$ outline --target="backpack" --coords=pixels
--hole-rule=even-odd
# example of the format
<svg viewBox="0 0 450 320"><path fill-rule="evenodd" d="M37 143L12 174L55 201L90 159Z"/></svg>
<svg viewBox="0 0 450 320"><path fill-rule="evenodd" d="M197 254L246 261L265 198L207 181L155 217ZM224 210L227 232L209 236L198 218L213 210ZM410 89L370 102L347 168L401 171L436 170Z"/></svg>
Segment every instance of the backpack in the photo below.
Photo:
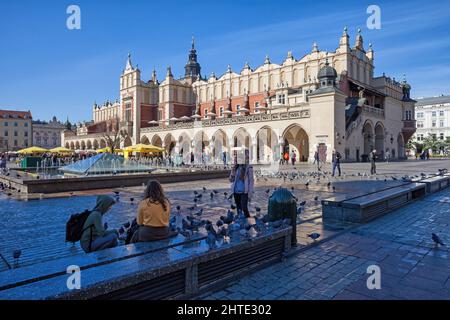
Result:
<svg viewBox="0 0 450 320"><path fill-rule="evenodd" d="M76 214L71 215L69 219L66 224L66 242L70 242L74 243L80 241L82 235L85 230L90 227L83 229L83 227L87 219L91 213L93 211L87 210L84 211L84 212Z"/></svg>

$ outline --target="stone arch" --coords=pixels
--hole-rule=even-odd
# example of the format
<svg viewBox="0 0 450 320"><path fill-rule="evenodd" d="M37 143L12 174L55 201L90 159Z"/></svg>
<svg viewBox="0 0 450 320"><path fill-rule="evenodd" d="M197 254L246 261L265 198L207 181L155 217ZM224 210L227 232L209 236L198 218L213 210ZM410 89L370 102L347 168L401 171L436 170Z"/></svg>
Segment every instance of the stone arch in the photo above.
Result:
<svg viewBox="0 0 450 320"><path fill-rule="evenodd" d="M80 143L81 142L77 141L75 143L75 148L76 150L80 150Z"/></svg>
<svg viewBox="0 0 450 320"><path fill-rule="evenodd" d="M86 144L84 140L82 140L80 146L81 146L81 150L86 150Z"/></svg>
<svg viewBox="0 0 450 320"><path fill-rule="evenodd" d="M305 130L298 124L292 124L286 128L282 136L283 140L283 153L288 152L290 158L293 150L296 154L296 160L304 162L308 161L309 157L309 137Z"/></svg>
<svg viewBox="0 0 450 320"><path fill-rule="evenodd" d="M378 122L375 127L375 149L377 150L377 154L380 159L384 159L385 147L385 129L382 123Z"/></svg>
<svg viewBox="0 0 450 320"><path fill-rule="evenodd" d="M100 145L99 145L101 149L106 147L106 141L103 139L100 140Z"/></svg>
<svg viewBox="0 0 450 320"><path fill-rule="evenodd" d="M226 160L227 163L230 158L230 150L229 146L228 137L224 130L223 129L219 129L213 133L211 140L212 144L211 149L211 156L213 160L217 163L223 162L225 153Z"/></svg>
<svg viewBox="0 0 450 320"><path fill-rule="evenodd" d="M96 140L94 140L93 143L93 149L95 150L99 149L99 142Z"/></svg>
<svg viewBox="0 0 450 320"><path fill-rule="evenodd" d="M252 141L251 136L245 128L241 127L234 132L232 139L232 148L234 148L233 159L237 156L238 162L243 163L245 154L244 150L248 150L250 161L253 162L256 157L253 153L252 146Z"/></svg>
<svg viewBox="0 0 450 320"><path fill-rule="evenodd" d="M362 132L364 141L364 154L368 155L373 149L374 147L374 141L373 143L374 135L374 128L373 123L369 120L367 120L364 125L363 128Z"/></svg>
<svg viewBox="0 0 450 320"><path fill-rule="evenodd" d="M172 134L168 132L164 138L164 145L166 150L170 155L174 150L175 152L176 140Z"/></svg>
<svg viewBox="0 0 450 320"><path fill-rule="evenodd" d="M141 141L139 141L143 144L148 144L146 145L150 144L150 142L148 138L146 138L148 137L144 135L141 137Z"/></svg>
<svg viewBox="0 0 450 320"><path fill-rule="evenodd" d="M273 162L275 163L279 161L281 152L277 134L275 132L270 126L263 126L257 131L256 136L257 145L256 148L256 159L258 162L269 163Z"/></svg>
<svg viewBox="0 0 450 320"><path fill-rule="evenodd" d="M188 133L184 132L183 132L179 135L178 140L178 145L179 151L178 149L179 154L182 158L184 163L190 163L191 161L191 154L190 156L191 150L191 145L192 143L191 138Z"/></svg>
<svg viewBox="0 0 450 320"><path fill-rule="evenodd" d="M75 144L72 140L70 143L70 148L71 150L75 150Z"/></svg>
<svg viewBox="0 0 450 320"><path fill-rule="evenodd" d="M125 148L131 146L132 146L132 141L129 135L128 134L124 140L124 143L123 144Z"/></svg>
<svg viewBox="0 0 450 320"><path fill-rule="evenodd" d="M162 140L160 136L156 134L152 137L151 142L151 144L155 146L162 147Z"/></svg>
<svg viewBox="0 0 450 320"><path fill-rule="evenodd" d="M69 142L66 142L65 144L65 148L69 149L70 147L70 146Z"/></svg>
<svg viewBox="0 0 450 320"><path fill-rule="evenodd" d="M194 135L193 142L193 146L194 158L196 163L201 162L206 162L210 155L210 140L207 134L202 130L200 130Z"/></svg>
<svg viewBox="0 0 450 320"><path fill-rule="evenodd" d="M92 150L92 142L89 140L87 140L86 147L88 150Z"/></svg>

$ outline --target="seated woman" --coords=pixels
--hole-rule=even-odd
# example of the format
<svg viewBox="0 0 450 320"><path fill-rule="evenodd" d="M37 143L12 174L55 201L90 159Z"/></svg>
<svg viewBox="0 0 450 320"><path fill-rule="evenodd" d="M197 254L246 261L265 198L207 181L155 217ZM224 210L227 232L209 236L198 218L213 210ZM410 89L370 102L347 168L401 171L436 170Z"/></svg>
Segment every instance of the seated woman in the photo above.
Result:
<svg viewBox="0 0 450 320"><path fill-rule="evenodd" d="M102 219L103 215L115 204L114 198L105 195L97 196L97 202L95 207L86 220L83 227L83 232L80 240L80 244L83 250L87 253L117 246L118 240L118 230L105 230L105 228Z"/></svg>
<svg viewBox="0 0 450 320"><path fill-rule="evenodd" d="M132 243L154 241L167 238L177 234L169 231L169 221L171 209L171 204L165 195L162 187L159 182L153 180L148 183L144 194L144 198L139 204L137 216L137 223L139 227L132 237L131 241Z"/></svg>

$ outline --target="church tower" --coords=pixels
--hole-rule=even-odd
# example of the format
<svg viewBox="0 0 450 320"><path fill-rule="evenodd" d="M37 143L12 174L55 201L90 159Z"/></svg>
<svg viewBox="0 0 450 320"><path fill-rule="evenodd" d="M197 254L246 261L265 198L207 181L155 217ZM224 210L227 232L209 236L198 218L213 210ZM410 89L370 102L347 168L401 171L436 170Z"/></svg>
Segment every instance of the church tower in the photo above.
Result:
<svg viewBox="0 0 450 320"><path fill-rule="evenodd" d="M201 67L199 63L197 61L197 53L195 47L195 41L193 36L192 38L192 44L187 64L185 66L185 78L187 79L191 79L192 81L193 82L200 78L201 78Z"/></svg>

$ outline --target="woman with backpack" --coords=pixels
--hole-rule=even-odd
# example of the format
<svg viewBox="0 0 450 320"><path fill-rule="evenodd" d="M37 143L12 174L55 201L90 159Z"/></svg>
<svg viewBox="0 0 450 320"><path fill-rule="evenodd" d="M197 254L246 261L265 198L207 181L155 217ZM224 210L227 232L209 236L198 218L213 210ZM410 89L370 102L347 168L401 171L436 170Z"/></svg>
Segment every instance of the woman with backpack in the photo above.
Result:
<svg viewBox="0 0 450 320"><path fill-rule="evenodd" d="M113 197L104 195L102 195L97 197L96 205L86 220L83 226L83 230L80 241L80 244L83 250L87 253L114 247L117 246L118 240L118 230L105 230L105 226L103 222L103 215L116 203Z"/></svg>
<svg viewBox="0 0 450 320"><path fill-rule="evenodd" d="M156 179L148 182L144 195L144 199L139 204L136 221L139 227L134 234L131 240L132 243L154 241L164 239L177 234L176 232L171 232L169 228L169 224L171 208L171 204L166 196L160 183Z"/></svg>
<svg viewBox="0 0 450 320"><path fill-rule="evenodd" d="M232 170L230 177L231 187L231 193L233 193L236 205L238 212L243 212L246 218L249 218L250 216L248 208L248 203L253 195L254 191L254 180L253 167L249 163L249 154L247 149L245 155L245 164L238 164L236 158L235 165Z"/></svg>

